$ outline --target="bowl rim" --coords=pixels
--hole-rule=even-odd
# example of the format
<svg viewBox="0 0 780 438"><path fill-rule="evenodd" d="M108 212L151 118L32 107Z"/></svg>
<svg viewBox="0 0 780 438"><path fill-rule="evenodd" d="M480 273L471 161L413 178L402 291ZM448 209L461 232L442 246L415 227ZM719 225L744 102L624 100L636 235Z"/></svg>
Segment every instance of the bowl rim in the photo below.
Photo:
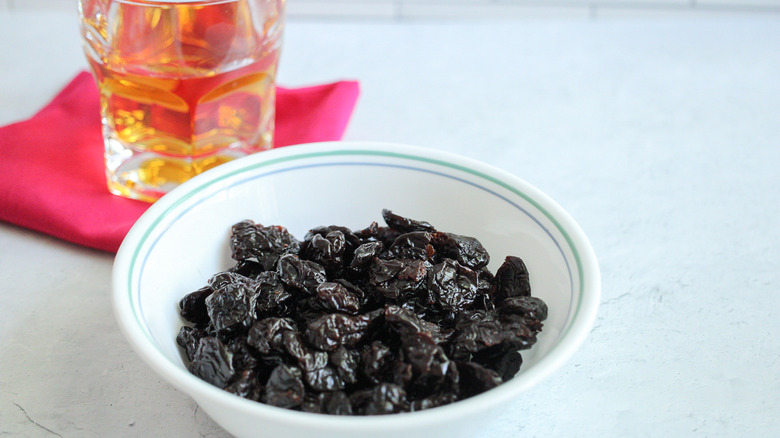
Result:
<svg viewBox="0 0 780 438"><path fill-rule="evenodd" d="M584 231L556 201L520 177L492 165L453 153L425 147L386 142L336 141L303 144L274 149L234 160L200 174L171 191L149 207L128 232L116 255L112 272L112 300L113 310L123 335L143 361L170 384L189 395L199 403L205 399L254 416L262 416L276 421L334 430L361 430L367 427L410 427L461 418L465 413L496 408L551 375L570 359L587 337L596 319L601 293L601 279L596 255ZM398 415L368 416L332 416L283 409L239 397L205 382L169 360L153 343L135 319L127 292L132 274L131 261L146 236L166 213L187 201L198 189L261 164L272 165L294 159L324 157L356 153L404 159L415 159L461 171L486 179L526 199L555 225L572 251L578 272L580 299L568 326L560 335L559 341L531 367L512 379L484 393L450 404L430 409Z"/></svg>

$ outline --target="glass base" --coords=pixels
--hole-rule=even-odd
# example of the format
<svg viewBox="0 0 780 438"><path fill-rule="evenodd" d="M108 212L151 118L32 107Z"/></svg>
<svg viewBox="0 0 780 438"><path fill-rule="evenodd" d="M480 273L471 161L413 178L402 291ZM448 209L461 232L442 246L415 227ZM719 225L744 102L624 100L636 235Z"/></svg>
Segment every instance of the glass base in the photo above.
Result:
<svg viewBox="0 0 780 438"><path fill-rule="evenodd" d="M137 151L113 137L106 137L106 171L108 190L115 195L147 202L153 202L191 178L219 165L247 155L269 149L271 142L272 133L263 136L262 147L248 147L242 144L232 144L214 153L196 157L186 157L165 155L147 151Z"/></svg>

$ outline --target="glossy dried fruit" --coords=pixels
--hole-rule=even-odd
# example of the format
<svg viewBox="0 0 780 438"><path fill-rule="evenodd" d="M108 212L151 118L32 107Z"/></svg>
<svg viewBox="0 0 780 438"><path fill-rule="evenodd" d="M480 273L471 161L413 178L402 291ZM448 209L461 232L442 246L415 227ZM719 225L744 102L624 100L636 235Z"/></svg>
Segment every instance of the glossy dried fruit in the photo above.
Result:
<svg viewBox="0 0 780 438"><path fill-rule="evenodd" d="M441 306L446 310L450 312L460 312L469 308L477 297L477 277L476 272L466 267L462 266L454 260L447 259L442 262L432 267L427 277L428 288Z"/></svg>
<svg viewBox="0 0 780 438"><path fill-rule="evenodd" d="M424 231L433 232L437 230L429 223L424 221L415 220L398 215L387 209L383 209L382 214L383 218L389 227L400 232L405 233L420 231Z"/></svg>
<svg viewBox="0 0 780 438"><path fill-rule="evenodd" d="M353 257L349 265L349 269L354 273L359 273L365 270L370 265L372 260L380 254L384 248L382 241L372 241L361 244L357 247L353 253Z"/></svg>
<svg viewBox="0 0 780 438"><path fill-rule="evenodd" d="M522 357L519 351L510 344L499 344L499 345L485 349L472 356L472 360L497 372L501 377L503 382L510 379L518 372L522 364Z"/></svg>
<svg viewBox="0 0 780 438"><path fill-rule="evenodd" d="M374 223L357 232L335 225L312 228L301 243L280 226L263 226L247 220L233 225L229 246L236 265L213 275L205 286L184 296L179 303L181 317L192 325L182 326L176 337L192 373L233 394L275 406L315 413L338 415L379 415L433 408L479 394L513 377L523 364L520 350L533 346L549 312L545 301L530 295L529 274L522 260L509 255L494 276L488 267L489 255L478 239L436 230L431 224L383 211L386 228Z"/></svg>
<svg viewBox="0 0 780 438"><path fill-rule="evenodd" d="M381 341L375 340L364 349L361 354L361 361L363 365L362 369L363 377L372 384L377 384L383 381L390 375L391 367L393 363L394 357L393 353L390 348Z"/></svg>
<svg viewBox="0 0 780 438"><path fill-rule="evenodd" d="M204 337L199 340L197 348L189 365L190 372L204 380L220 388L226 387L233 377L235 372L232 363L232 355L222 342L217 337Z"/></svg>
<svg viewBox="0 0 780 438"><path fill-rule="evenodd" d="M329 364L331 365L338 375L341 380L346 384L351 385L357 383L360 357L360 353L356 350L339 347L328 353Z"/></svg>
<svg viewBox="0 0 780 438"><path fill-rule="evenodd" d="M324 234L312 234L310 238L305 241L302 250L302 256L308 260L314 261L324 267L331 277L340 275L344 265L345 253L347 249L347 242L344 232L340 230L335 230Z"/></svg>
<svg viewBox="0 0 780 438"><path fill-rule="evenodd" d="M526 296L516 296L504 300L499 307L498 310L503 313L508 313L522 316L526 318L543 321L547 318L548 308L545 302L538 297Z"/></svg>
<svg viewBox="0 0 780 438"><path fill-rule="evenodd" d="M327 277L325 269L317 263L312 261L302 259L294 254L286 254L278 259L277 268L278 275L284 284L295 289L306 291L313 294L317 286L321 283L326 281Z"/></svg>
<svg viewBox="0 0 780 438"><path fill-rule="evenodd" d="M309 343L316 348L322 351L331 351L341 346L351 347L361 340L368 326L369 320L366 316L351 316L336 313L325 315L310 322L306 328L305 333L306 338Z"/></svg>
<svg viewBox="0 0 780 438"><path fill-rule="evenodd" d="M383 315L385 320L389 326L403 336L417 335L422 334L437 341L441 341L441 329L437 324L427 321L409 310L395 305L389 305L384 308Z"/></svg>
<svg viewBox="0 0 780 438"><path fill-rule="evenodd" d="M265 227L250 220L246 220L233 225L230 243L232 258L237 261L251 260L257 262L266 270L271 270L279 257L284 254L293 253L299 253L300 243L286 228L279 226L271 226Z"/></svg>
<svg viewBox="0 0 780 438"><path fill-rule="evenodd" d="M265 386L265 392L262 397L263 402L275 406L285 408L289 408L297 406L303 402L305 391L304 385L302 379L302 374L299 368L282 364L273 369Z"/></svg>
<svg viewBox="0 0 780 438"><path fill-rule="evenodd" d="M502 301L507 298L519 296L530 296L531 292L529 274L524 262L519 257L511 256L507 256L504 262L498 269L495 276L496 292L497 301Z"/></svg>
<svg viewBox="0 0 780 438"><path fill-rule="evenodd" d="M432 235L432 243L438 253L443 257L455 259L462 265L470 268L476 270L483 268L489 263L490 258L488 252L478 240L472 237L444 232L437 232Z"/></svg>
<svg viewBox="0 0 780 438"><path fill-rule="evenodd" d="M317 297L325 308L330 310L352 314L357 314L360 309L360 297L356 294L352 292L343 284L334 282L323 282L317 286L316 291Z"/></svg>
<svg viewBox="0 0 780 438"><path fill-rule="evenodd" d="M401 259L432 260L437 251L432 244L432 234L428 232L420 231L403 234L397 237L389 249L389 254L392 258Z"/></svg>
<svg viewBox="0 0 780 438"><path fill-rule="evenodd" d="M363 415L379 415L396 413L408 410L405 390L399 386L391 383L381 383L369 389L356 392L350 397L353 409L356 413Z"/></svg>
<svg viewBox="0 0 780 438"><path fill-rule="evenodd" d="M304 371L304 379L308 387L315 391L322 392L329 392L344 389L345 383L339 376L336 370L326 365L325 367L312 370Z"/></svg>
<svg viewBox="0 0 780 438"><path fill-rule="evenodd" d="M504 341L503 333L504 328L499 320L491 313L480 311L473 311L459 321L454 335L450 353L454 358L462 360L470 358L472 354L499 344Z"/></svg>
<svg viewBox="0 0 780 438"><path fill-rule="evenodd" d="M249 300L247 294L249 291L248 287L242 283L231 283L222 285L205 299L206 308L211 324L218 333L224 334L241 331L249 326L253 321L253 315L250 310Z"/></svg>
<svg viewBox="0 0 780 438"><path fill-rule="evenodd" d="M352 415L352 408L347 394L342 391L335 391L322 393L318 397L321 410L322 413L337 415Z"/></svg>
<svg viewBox="0 0 780 438"><path fill-rule="evenodd" d="M200 339L206 335L200 330L194 327L188 326L182 326L176 338L177 344L183 348L188 360L192 361L199 344Z"/></svg>
<svg viewBox="0 0 780 438"><path fill-rule="evenodd" d="M284 347L282 343L285 331L296 331L295 322L287 318L269 317L256 322L252 326L249 331L247 339L247 343L261 353L267 354L273 351L283 351Z"/></svg>
<svg viewBox="0 0 780 438"><path fill-rule="evenodd" d="M257 275L254 281L253 288L250 297L250 309L255 318L261 319L268 316L288 315L292 310L294 298L294 294L286 289L278 274L272 271L265 271Z"/></svg>
<svg viewBox="0 0 780 438"><path fill-rule="evenodd" d="M479 394L495 387L502 383L501 377L497 372L487 368L475 362L457 362L460 378L460 393L461 397L468 397Z"/></svg>
<svg viewBox="0 0 780 438"><path fill-rule="evenodd" d="M205 301L207 297L213 293L213 290L208 285L198 290L187 295L179 301L180 314L184 319L195 324L204 325L208 323L209 317Z"/></svg>
<svg viewBox="0 0 780 438"><path fill-rule="evenodd" d="M252 400L259 401L262 391L261 387L256 374L253 370L244 370L226 387L223 389L238 396Z"/></svg>
<svg viewBox="0 0 780 438"><path fill-rule="evenodd" d="M369 270L368 279L368 283L382 296L388 299L394 300L400 298L421 288L427 275L428 267L424 261L407 259L396 259L384 260L375 258Z"/></svg>

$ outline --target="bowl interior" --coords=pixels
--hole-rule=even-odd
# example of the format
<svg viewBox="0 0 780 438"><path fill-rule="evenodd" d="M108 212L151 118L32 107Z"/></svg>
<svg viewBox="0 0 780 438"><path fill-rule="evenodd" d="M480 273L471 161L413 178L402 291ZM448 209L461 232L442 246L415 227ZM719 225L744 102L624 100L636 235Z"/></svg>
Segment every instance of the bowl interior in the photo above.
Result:
<svg viewBox="0 0 780 438"><path fill-rule="evenodd" d="M203 286L211 275L232 266L228 241L230 226L243 219L250 219L265 225L283 225L301 240L309 229L321 225L343 225L357 231L375 221L382 225L381 210L386 207L401 215L428 221L440 230L477 237L491 254L490 268L494 272L508 254L523 258L529 270L533 294L547 301L550 313L535 347L523 353L524 364L512 384L520 386L522 378L554 351L573 328L587 302L586 276L590 261L590 248L580 240L579 230L564 211L542 193L520 179L480 163L419 148L394 146L321 144L283 148L229 163L188 182L153 205L129 233L118 254L115 269L115 305L123 330L148 362L162 361L187 373L175 337L182 322L178 314L178 301L186 294Z"/></svg>

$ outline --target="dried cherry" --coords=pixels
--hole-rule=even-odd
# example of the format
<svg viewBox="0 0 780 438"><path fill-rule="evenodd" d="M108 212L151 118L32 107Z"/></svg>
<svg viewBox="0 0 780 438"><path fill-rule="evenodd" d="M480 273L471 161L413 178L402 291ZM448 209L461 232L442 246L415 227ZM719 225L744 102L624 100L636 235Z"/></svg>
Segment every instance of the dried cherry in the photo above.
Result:
<svg viewBox="0 0 780 438"><path fill-rule="evenodd" d="M200 378L237 396L279 407L331 415L380 415L434 408L484 392L512 378L523 364L520 351L534 345L548 315L547 303L531 294L528 269L520 258L508 255L494 275L488 267L489 253L476 238L437 230L432 224L382 210L385 227L374 222L360 231L334 225L312 228L300 242L282 226L264 226L247 219L232 226L229 244L234 266L213 275L203 287L182 297L178 305L184 324L176 336L189 370Z"/></svg>

